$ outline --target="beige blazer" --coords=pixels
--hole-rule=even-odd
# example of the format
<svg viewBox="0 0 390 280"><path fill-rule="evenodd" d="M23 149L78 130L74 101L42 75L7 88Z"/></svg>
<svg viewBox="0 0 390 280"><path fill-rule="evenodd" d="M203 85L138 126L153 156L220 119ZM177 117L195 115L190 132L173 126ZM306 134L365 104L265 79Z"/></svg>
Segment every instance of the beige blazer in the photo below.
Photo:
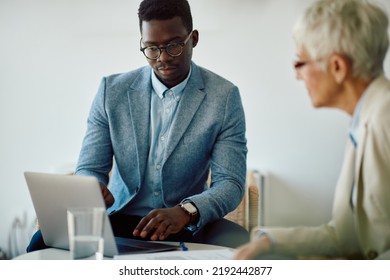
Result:
<svg viewBox="0 0 390 280"><path fill-rule="evenodd" d="M255 229L255 233L260 230L268 233L273 241L273 248L275 253L293 255L373 259L390 249L390 81L382 76L373 81L366 90L366 94L361 113L358 145L356 152L350 140L346 146L344 161L336 188L331 221L327 224L315 227L267 228ZM356 195L352 204L352 187L355 179Z"/></svg>

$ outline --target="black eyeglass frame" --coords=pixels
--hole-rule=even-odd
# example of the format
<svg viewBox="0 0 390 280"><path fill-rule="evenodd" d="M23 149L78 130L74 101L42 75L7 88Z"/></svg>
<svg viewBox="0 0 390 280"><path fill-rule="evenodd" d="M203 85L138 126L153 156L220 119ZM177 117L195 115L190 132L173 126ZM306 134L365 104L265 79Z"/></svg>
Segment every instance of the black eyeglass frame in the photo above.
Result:
<svg viewBox="0 0 390 280"><path fill-rule="evenodd" d="M187 37L183 42L177 43L171 43L164 46L159 47L157 46L153 46L141 47L142 45L142 38L141 36L140 43L140 50L144 55L147 59L153 60L157 60L161 55L164 49L166 50L167 54L173 57L177 57L181 55L184 47L191 37L191 36L193 32L192 30ZM149 48L155 48L159 50L159 52L158 56L152 58L147 56L145 52L146 48L147 50ZM169 50L171 48L173 48L178 47L179 45L181 49L179 53L177 54L171 54Z"/></svg>

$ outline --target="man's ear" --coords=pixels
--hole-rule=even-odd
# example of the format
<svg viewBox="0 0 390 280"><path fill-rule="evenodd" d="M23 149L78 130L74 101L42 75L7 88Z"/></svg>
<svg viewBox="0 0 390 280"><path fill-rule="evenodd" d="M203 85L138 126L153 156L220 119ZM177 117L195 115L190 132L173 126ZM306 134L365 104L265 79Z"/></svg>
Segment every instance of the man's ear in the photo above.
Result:
<svg viewBox="0 0 390 280"><path fill-rule="evenodd" d="M340 84L346 79L350 71L351 67L350 61L344 56L337 54L333 54L330 59L329 64L330 70L336 82Z"/></svg>
<svg viewBox="0 0 390 280"><path fill-rule="evenodd" d="M196 29L192 31L192 42L193 48L194 46L195 48L198 43L199 38L199 34L198 29L197 31Z"/></svg>

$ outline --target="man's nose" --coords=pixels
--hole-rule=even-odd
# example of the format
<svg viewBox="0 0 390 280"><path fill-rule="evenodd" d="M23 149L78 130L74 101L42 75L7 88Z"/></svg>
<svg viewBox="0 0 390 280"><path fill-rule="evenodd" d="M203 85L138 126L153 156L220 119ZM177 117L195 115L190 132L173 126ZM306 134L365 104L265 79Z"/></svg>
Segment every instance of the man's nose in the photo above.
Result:
<svg viewBox="0 0 390 280"><path fill-rule="evenodd" d="M166 49L162 49L161 52L160 57L157 59L162 62L168 61L173 59L173 57L169 55Z"/></svg>

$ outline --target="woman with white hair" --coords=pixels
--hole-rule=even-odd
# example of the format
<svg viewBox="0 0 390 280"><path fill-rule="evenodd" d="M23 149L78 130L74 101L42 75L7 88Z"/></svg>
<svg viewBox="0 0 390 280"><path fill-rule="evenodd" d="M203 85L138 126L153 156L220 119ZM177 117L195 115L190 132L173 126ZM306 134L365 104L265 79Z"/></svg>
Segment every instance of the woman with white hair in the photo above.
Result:
<svg viewBox="0 0 390 280"><path fill-rule="evenodd" d="M315 257L320 258L373 259L383 256L390 248L390 82L383 74L383 63L389 45L388 34L388 18L384 10L368 1L358 0L319 0L312 4L297 23L294 29L294 38L296 43L298 58L294 65L298 79L305 83L314 107L329 107L341 109L352 117L343 164L336 188L331 222L317 227L257 228L252 232L252 241L237 249L235 259L267 258L269 253L285 256Z"/></svg>

